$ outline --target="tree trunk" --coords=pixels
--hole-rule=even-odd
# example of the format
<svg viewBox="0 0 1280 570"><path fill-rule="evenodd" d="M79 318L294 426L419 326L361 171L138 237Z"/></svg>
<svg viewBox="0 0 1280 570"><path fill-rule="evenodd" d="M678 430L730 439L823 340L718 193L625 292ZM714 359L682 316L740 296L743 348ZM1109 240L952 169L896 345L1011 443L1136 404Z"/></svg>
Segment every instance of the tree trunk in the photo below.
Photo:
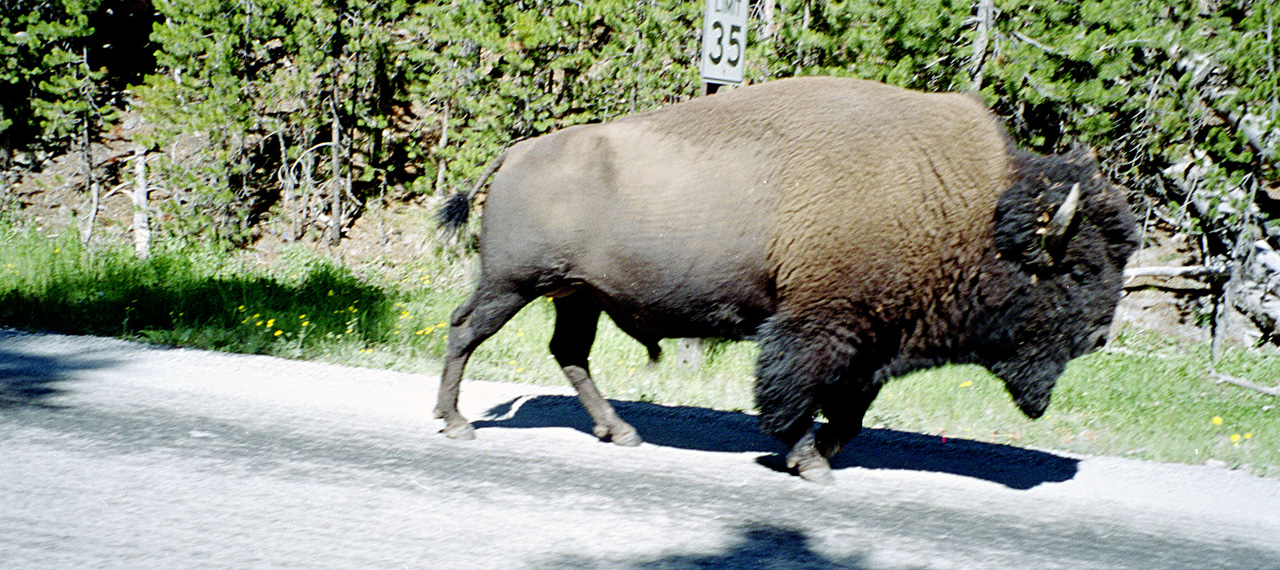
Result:
<svg viewBox="0 0 1280 570"><path fill-rule="evenodd" d="M759 42L769 42L777 32L776 15L776 0L763 0L760 4L760 17L762 22Z"/></svg>
<svg viewBox="0 0 1280 570"><path fill-rule="evenodd" d="M96 224L96 219L100 205L100 185L95 176L90 137L90 113L86 111L82 134L82 154L86 170L86 189L90 195L90 210L87 216L86 226L82 233L82 243L87 246L91 240ZM86 101L90 100L86 96Z"/></svg>
<svg viewBox="0 0 1280 570"><path fill-rule="evenodd" d="M283 128L277 134L280 147L281 161L277 176L281 185L285 209L289 214L290 224L286 238L286 242L294 242L298 240L297 186L297 180L293 173L289 158L286 140L283 133Z"/></svg>
<svg viewBox="0 0 1280 570"><path fill-rule="evenodd" d="M985 61L991 34L993 30L996 16L996 9L994 5L994 0L977 0L975 17L977 24L977 32L973 46L973 53L971 57L969 74L971 83L970 90L976 92L981 90L983 79Z"/></svg>
<svg viewBox="0 0 1280 570"><path fill-rule="evenodd" d="M141 259L148 259L151 237L151 233L149 225L149 190L146 167L146 150L140 147L135 152L135 187L133 193L133 223L134 241L136 256Z"/></svg>
<svg viewBox="0 0 1280 570"><path fill-rule="evenodd" d="M12 164L12 152L10 145L8 130L4 128L0 128L0 207L2 207L7 203L10 190L10 171ZM4 124L6 115L6 111L4 105L0 103L0 125Z"/></svg>
<svg viewBox="0 0 1280 570"><path fill-rule="evenodd" d="M90 181L88 190L90 194L90 211L87 217L85 228L82 233L82 241L83 245L88 246L92 238L96 223L96 219L99 208L100 196L100 183L90 177Z"/></svg>
<svg viewBox="0 0 1280 570"><path fill-rule="evenodd" d="M338 112L338 89L336 83L332 90L331 108L333 113L331 132L331 158L330 211L330 246L340 246L343 224L343 209L342 199L345 189L341 165L343 153L342 149L341 130Z"/></svg>
<svg viewBox="0 0 1280 570"><path fill-rule="evenodd" d="M451 111L450 101L447 98L444 102L441 132L441 136L436 149L437 163L437 175L434 192L438 195L442 195L442 191L444 187L447 166L447 162L442 153L447 146L449 141L449 127Z"/></svg>
<svg viewBox="0 0 1280 570"><path fill-rule="evenodd" d="M704 339L698 338L680 338L677 344L677 362L683 366L690 368L696 369L701 367L703 360L705 344Z"/></svg>
<svg viewBox="0 0 1280 570"><path fill-rule="evenodd" d="M300 199L295 212L297 224L294 232L298 239L302 239L316 217L313 211L319 208L311 208L315 195L315 181L314 176L316 155L312 148L308 147L301 160L301 170L300 174L302 191ZM315 139L314 133L308 128L304 138L305 144L310 145Z"/></svg>

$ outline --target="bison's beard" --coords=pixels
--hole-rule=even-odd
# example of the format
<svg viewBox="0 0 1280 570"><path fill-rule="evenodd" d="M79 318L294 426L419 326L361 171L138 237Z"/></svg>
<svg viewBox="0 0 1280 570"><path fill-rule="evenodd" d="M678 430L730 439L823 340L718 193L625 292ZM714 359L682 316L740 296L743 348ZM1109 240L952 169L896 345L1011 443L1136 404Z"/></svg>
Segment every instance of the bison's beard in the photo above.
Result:
<svg viewBox="0 0 1280 570"><path fill-rule="evenodd" d="M1051 393L1058 377L1065 368L1065 363L1041 360L1037 361L1000 361L986 367L1003 380L1014 402L1025 415L1032 419L1037 419L1044 414L1050 403Z"/></svg>
<svg viewBox="0 0 1280 570"><path fill-rule="evenodd" d="M1031 419L1037 419L1043 415L1047 409L1049 405L1051 397L1051 388L1045 389L1023 390L1010 384L1006 384L1009 391L1015 403L1022 412Z"/></svg>

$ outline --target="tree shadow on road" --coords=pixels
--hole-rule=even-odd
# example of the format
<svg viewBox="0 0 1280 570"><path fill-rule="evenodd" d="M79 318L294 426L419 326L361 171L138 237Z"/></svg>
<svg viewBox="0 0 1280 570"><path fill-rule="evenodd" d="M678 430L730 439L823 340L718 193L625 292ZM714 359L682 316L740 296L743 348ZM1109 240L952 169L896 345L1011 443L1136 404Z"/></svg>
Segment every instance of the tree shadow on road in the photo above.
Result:
<svg viewBox="0 0 1280 570"><path fill-rule="evenodd" d="M832 558L815 551L810 543L811 539L801 531L762 524L753 524L740 527L738 540L722 552L709 554L677 554L655 559L633 561L599 560L582 557L561 557L540 567L560 569L624 568L638 570L706 569L711 570L784 569L793 570L859 570L870 567L862 556Z"/></svg>
<svg viewBox="0 0 1280 570"><path fill-rule="evenodd" d="M885 429L867 429L831 460L834 470L855 467L944 473L990 481L1015 489L1026 490L1041 484L1071 480L1077 472L1079 460L1040 451L958 438L946 438ZM755 417L741 412L728 412L688 406L665 406L642 402L612 401L620 416L634 426L647 443L690 450L736 453L758 452L766 454L758 459L759 464L784 472L782 444L760 432ZM567 427L591 434L592 422L576 397L548 395L518 398L490 409L483 419L472 423L477 428L528 428Z"/></svg>
<svg viewBox="0 0 1280 570"><path fill-rule="evenodd" d="M67 380L71 371L110 366L114 360L96 358L91 354L83 354L72 357L30 355L16 349L15 345L30 336L16 331L0 329L0 410L22 407L59 407L50 403L51 399L66 391L58 385Z"/></svg>

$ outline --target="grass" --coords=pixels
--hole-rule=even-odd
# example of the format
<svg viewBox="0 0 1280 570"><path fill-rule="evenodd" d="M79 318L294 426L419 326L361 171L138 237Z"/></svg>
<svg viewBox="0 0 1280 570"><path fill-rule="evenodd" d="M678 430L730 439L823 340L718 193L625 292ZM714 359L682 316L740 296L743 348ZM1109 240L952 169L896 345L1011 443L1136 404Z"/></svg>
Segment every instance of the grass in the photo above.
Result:
<svg viewBox="0 0 1280 570"><path fill-rule="evenodd" d="M466 269L474 260L443 249L424 254L418 262L400 265L375 261L349 267L296 248L286 248L278 261L265 266L243 255L198 248L159 250L147 261L136 260L127 249L87 252L74 237L49 237L0 227L0 326L76 334L108 335L157 343L436 374L445 343L448 315L470 291ZM1000 381L976 366L954 366L919 372L889 383L870 411L866 423L871 426L1014 445L1184 463L1216 461L1270 476L1280 476L1280 412L1274 397L1211 381L1208 345L1163 338L1141 330L1125 330L1105 350L1073 361L1059 382L1049 412L1038 421L1026 420L1011 402ZM753 343L714 344L700 369L691 370L674 362L675 340L662 342L667 359L649 366L644 349L603 318L591 361L599 387L610 398L750 411L755 352ZM531 303L472 357L468 378L559 385L565 381L547 350L555 310L547 300ZM1274 351L1228 350L1217 370L1270 386L1280 375L1280 360Z"/></svg>
<svg viewBox="0 0 1280 570"><path fill-rule="evenodd" d="M1163 339L1147 331L1126 329L1103 351L1074 360L1057 384L1049 411L1039 420L1029 420L1015 410L1000 381L978 367L951 367L919 372L888 385L868 415L868 423L921 432L1002 443L1171 462L1194 463L1217 460L1234 467L1248 466L1253 472L1280 476L1280 414L1275 397L1211 381L1208 345ZM1269 383L1280 377L1280 359L1273 353L1254 350L1231 350L1218 366L1218 370Z"/></svg>

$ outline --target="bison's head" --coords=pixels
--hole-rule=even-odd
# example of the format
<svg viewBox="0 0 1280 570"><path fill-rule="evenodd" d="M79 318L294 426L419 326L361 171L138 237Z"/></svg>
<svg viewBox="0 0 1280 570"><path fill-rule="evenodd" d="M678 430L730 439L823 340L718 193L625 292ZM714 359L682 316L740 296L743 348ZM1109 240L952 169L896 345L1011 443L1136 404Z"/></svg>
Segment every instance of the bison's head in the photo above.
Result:
<svg viewBox="0 0 1280 570"><path fill-rule="evenodd" d="M1046 409L1053 386L1069 360L1102 346L1121 293L1123 267L1137 246L1136 224L1122 191L1108 182L1098 171L1096 163L1089 151L1077 150L1065 155L1045 157L1023 154L1012 185L999 199L994 226L995 266L982 322L978 325L982 342L978 360L1003 380L1017 405L1031 418L1039 417Z"/></svg>

